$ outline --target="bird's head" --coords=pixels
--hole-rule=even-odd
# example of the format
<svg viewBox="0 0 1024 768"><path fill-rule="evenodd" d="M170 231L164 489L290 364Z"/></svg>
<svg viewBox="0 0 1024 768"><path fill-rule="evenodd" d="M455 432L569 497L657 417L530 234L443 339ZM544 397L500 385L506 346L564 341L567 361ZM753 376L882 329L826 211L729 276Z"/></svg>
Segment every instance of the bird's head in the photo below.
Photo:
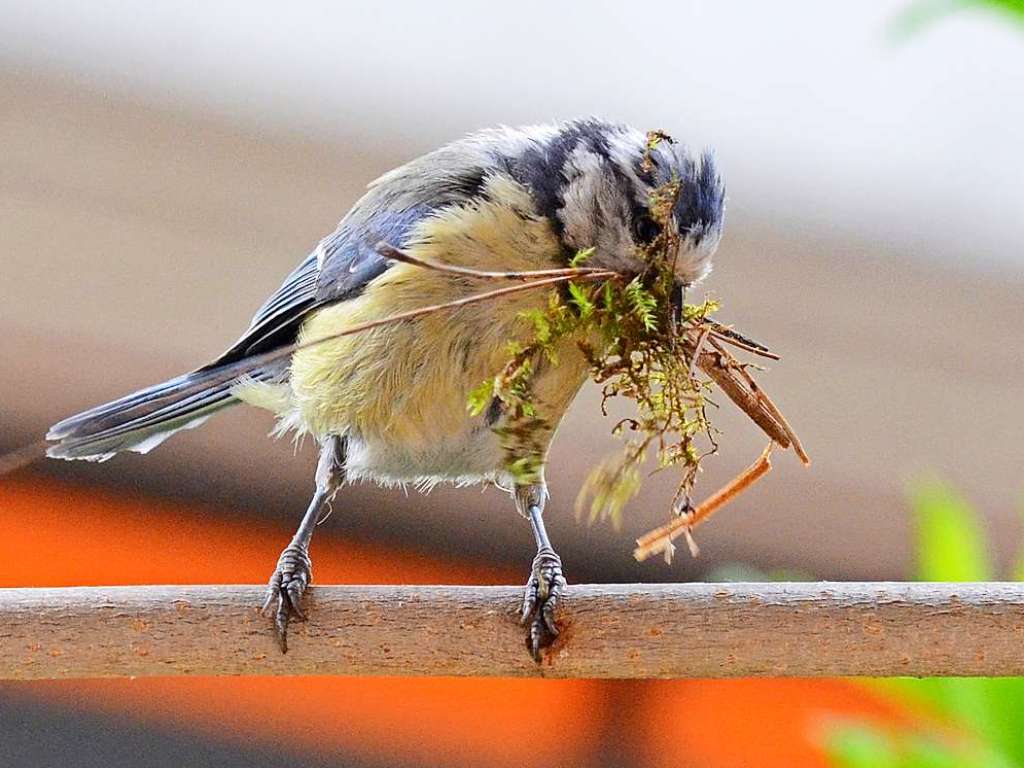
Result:
<svg viewBox="0 0 1024 768"><path fill-rule="evenodd" d="M696 283L710 273L712 257L722 236L724 209L724 187L710 151L696 156L664 134L646 134L628 127L595 120L582 120L563 124L536 143L538 148L524 158L532 173L530 185L553 222L569 253L592 247L596 250L587 265L605 267L625 273L641 273L644 269L643 255L654 240L666 234L674 250L674 271L680 288ZM659 194L675 183L678 187L669 207L659 216L652 209Z"/></svg>

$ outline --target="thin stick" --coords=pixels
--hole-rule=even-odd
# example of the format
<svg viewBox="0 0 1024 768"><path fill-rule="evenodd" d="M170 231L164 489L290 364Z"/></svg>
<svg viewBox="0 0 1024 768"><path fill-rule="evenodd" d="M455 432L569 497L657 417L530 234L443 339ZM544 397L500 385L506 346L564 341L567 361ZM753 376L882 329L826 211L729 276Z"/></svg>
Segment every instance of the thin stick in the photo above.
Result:
<svg viewBox="0 0 1024 768"><path fill-rule="evenodd" d="M711 319L706 319L705 322L711 325L714 331L722 335L742 343L752 348L762 352L770 352L771 350L765 345L740 332L736 331L733 327Z"/></svg>
<svg viewBox="0 0 1024 768"><path fill-rule="evenodd" d="M572 278L608 273L612 270L585 267L579 268L558 268L522 271L493 271L479 270L469 267L430 261L421 259L382 240L375 246L375 250L383 257L420 267L443 272L481 278L519 280L523 281L556 276ZM621 278L622 274L612 273Z"/></svg>
<svg viewBox="0 0 1024 768"><path fill-rule="evenodd" d="M754 354L777 361L782 358L763 345L737 332L731 328L715 322L706 320L705 325L710 328L713 336L717 339Z"/></svg>
<svg viewBox="0 0 1024 768"><path fill-rule="evenodd" d="M744 371L744 375L749 379L750 385L758 399L769 411L773 417L782 427L790 441L793 449L801 461L806 466L810 466L811 461L798 436L792 428L781 411L757 382Z"/></svg>
<svg viewBox="0 0 1024 768"><path fill-rule="evenodd" d="M725 486L713 494L692 511L677 518L664 525L645 534L636 540L637 547L633 553L636 560L641 562L653 554L660 553L671 547L673 540L690 531L746 490L771 470L770 454L774 444L770 443L755 462Z"/></svg>
<svg viewBox="0 0 1024 768"><path fill-rule="evenodd" d="M694 378L698 362L704 346L713 330L709 327L705 326L698 336L691 354L691 359L688 372L690 379Z"/></svg>
<svg viewBox="0 0 1024 768"><path fill-rule="evenodd" d="M809 466L811 461L798 437L780 410L756 381L746 370L743 366L734 366L745 381L751 393L785 433L794 450L804 465ZM720 352L726 352L712 339L711 344Z"/></svg>
<svg viewBox="0 0 1024 768"><path fill-rule="evenodd" d="M385 325L416 318L424 315L468 305L512 294L578 279L593 280L618 278L618 273L602 270L580 275L562 275L533 281L519 285L497 289L454 300L446 303L427 306L351 326L346 330L299 344L291 345L274 350L274 358L307 349L329 341Z"/></svg>
<svg viewBox="0 0 1024 768"><path fill-rule="evenodd" d="M727 361L735 361L728 353L702 352L698 359L698 365L740 409L744 411L762 430L769 437L781 447L785 449L790 447L791 443L784 429L774 419L754 393L748 391L727 362L723 364L723 358Z"/></svg>

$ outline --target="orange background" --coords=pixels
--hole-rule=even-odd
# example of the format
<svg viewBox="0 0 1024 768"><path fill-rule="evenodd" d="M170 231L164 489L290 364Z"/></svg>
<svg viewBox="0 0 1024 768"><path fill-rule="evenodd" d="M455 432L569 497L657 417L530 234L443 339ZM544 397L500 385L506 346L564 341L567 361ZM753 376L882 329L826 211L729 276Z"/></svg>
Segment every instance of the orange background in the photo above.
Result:
<svg viewBox="0 0 1024 768"><path fill-rule="evenodd" d="M25 683L4 686L11 693L145 723L157 723L229 743L286 745L299 753L350 755L403 763L512 766L525 764L599 765L611 755L642 766L826 766L816 742L827 719L851 714L894 721L905 717L854 683L842 681L766 680L612 682L600 681L332 678L184 678ZM212 508L118 494L31 478L7 482L0 491L0 587L186 583L258 583L264 581L290 531L264 521L247 522ZM314 543L317 579L325 583L509 583L522 574L361 545L320 533Z"/></svg>

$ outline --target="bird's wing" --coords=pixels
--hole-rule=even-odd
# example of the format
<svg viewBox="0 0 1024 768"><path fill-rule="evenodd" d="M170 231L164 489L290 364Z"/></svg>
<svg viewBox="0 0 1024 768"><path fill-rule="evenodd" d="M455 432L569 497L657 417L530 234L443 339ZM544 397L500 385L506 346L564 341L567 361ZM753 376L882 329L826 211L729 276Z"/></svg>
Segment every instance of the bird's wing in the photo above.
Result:
<svg viewBox="0 0 1024 768"><path fill-rule="evenodd" d="M446 157L447 166L443 174L426 172L423 166L430 156L412 162L386 175L372 185L369 192L342 221L336 231L322 240L314 251L300 263L279 288L257 311L245 332L228 350L202 370L231 363L293 343L304 319L313 309L358 295L366 285L385 271L392 263L378 254L375 247L381 240L402 248L406 237L418 222L442 208L466 202L478 192L484 178L479 157L468 153L461 157Z"/></svg>
<svg viewBox="0 0 1024 768"><path fill-rule="evenodd" d="M295 342L302 321L310 311L320 306L357 295L366 284L386 270L390 263L374 250L376 242L367 231L358 232L344 222L336 231L327 237L288 275L283 283L258 309L241 337L216 360L206 367L218 367Z"/></svg>
<svg viewBox="0 0 1024 768"><path fill-rule="evenodd" d="M366 285L387 270L391 263L376 252L375 245L382 240L401 248L418 222L442 209L474 200L483 190L487 174L497 162L486 141L463 140L407 164L378 179L332 233L288 275L281 287L258 309L243 335L215 361L186 375L140 391L60 422L52 428L47 438L59 442L47 451L54 457L102 460L121 450L148 451L175 432L196 426L210 414L236 401L232 389L243 375L266 383L287 376L287 360L261 355L286 348L295 341L304 319L316 308L359 295Z"/></svg>
<svg viewBox="0 0 1024 768"><path fill-rule="evenodd" d="M241 337L222 358L235 353L241 356L252 354L289 342L290 338L279 339L281 333L310 308L315 298L317 278L319 269L317 256L315 252L304 259L287 277L281 286L258 309Z"/></svg>

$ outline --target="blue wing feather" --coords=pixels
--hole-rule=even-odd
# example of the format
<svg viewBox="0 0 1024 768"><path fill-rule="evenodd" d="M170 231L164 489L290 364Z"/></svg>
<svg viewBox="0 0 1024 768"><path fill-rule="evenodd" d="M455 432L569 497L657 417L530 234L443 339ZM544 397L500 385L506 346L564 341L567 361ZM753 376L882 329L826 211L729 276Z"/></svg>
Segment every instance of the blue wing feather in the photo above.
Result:
<svg viewBox="0 0 1024 768"><path fill-rule="evenodd" d="M293 342L303 319L312 309L357 295L368 283L381 274L390 266L390 262L376 253L375 246L381 239L400 247L412 226L431 210L426 205L399 211L382 211L355 225L345 221L290 273L279 289L272 294L256 312L245 332L227 351L205 368L216 367Z"/></svg>

